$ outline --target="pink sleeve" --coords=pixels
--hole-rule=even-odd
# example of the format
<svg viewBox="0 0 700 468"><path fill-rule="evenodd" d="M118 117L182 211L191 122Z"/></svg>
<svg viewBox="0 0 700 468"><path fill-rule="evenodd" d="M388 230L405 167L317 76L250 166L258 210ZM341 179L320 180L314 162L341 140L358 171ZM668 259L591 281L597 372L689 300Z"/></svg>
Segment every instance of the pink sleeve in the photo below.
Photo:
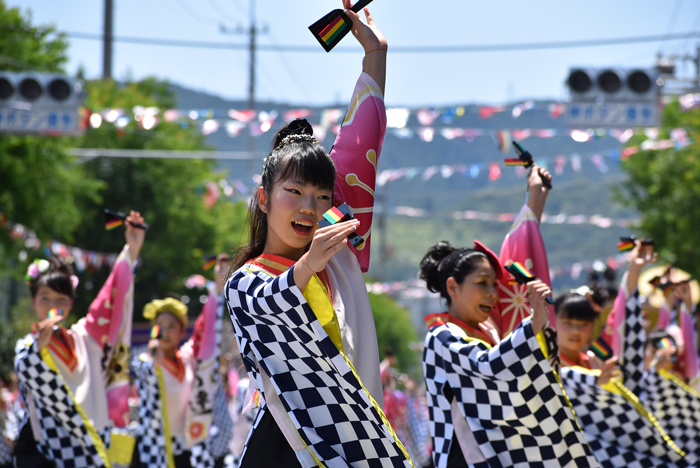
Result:
<svg viewBox="0 0 700 468"><path fill-rule="evenodd" d="M341 128L330 155L336 165L335 204L347 203L355 216L361 223L357 232L365 239L365 243L358 249L350 246L357 258L363 272L368 271L370 256L370 240L374 203L377 166L386 130L386 116L382 91L374 80L367 73L362 73L359 78Z"/></svg>
<svg viewBox="0 0 700 468"><path fill-rule="evenodd" d="M133 314L133 264L127 244L119 255L107 280L92 303L85 319L85 330L102 349L104 354L102 361L107 395L109 417L115 427L125 427L129 422L129 412L128 401L129 391L128 366Z"/></svg>
<svg viewBox="0 0 700 468"><path fill-rule="evenodd" d="M105 345L109 345L109 349L114 349L116 344L120 337L123 323L127 320L131 324L133 312L133 265L127 244L122 251L115 262L111 273L107 280L92 303L86 316L85 327L90 336L105 350ZM130 344L130 327L129 328L129 340L126 345Z"/></svg>
<svg viewBox="0 0 700 468"><path fill-rule="evenodd" d="M692 380L697 377L699 370L698 356L695 344L693 323L691 315L683 308L679 310L680 318L680 326L683 338L683 354L679 360L683 365L683 372L686 378Z"/></svg>
<svg viewBox="0 0 700 468"><path fill-rule="evenodd" d="M662 306L659 311L659 314L655 329L661 330L665 330L668 326L670 322L670 314L666 306Z"/></svg>
<svg viewBox="0 0 700 468"><path fill-rule="evenodd" d="M607 318L605 327L601 332L601 336L611 347L615 356L621 356L622 348L624 344L625 336L625 327L627 300L628 295L625 286L627 279L626 273L622 280L622 285L619 289L615 302Z"/></svg>
<svg viewBox="0 0 700 468"><path fill-rule="evenodd" d="M545 283L551 287L551 283L547 256L538 221L531 209L525 204L516 218L512 227L503 242L499 258L502 265L510 261L519 262ZM499 285L500 317L491 317L499 326L501 333L501 337L507 336L522 320L530 316L530 310L525 295L526 286L515 283L510 274L506 271ZM554 307L550 306L549 322L551 328L555 327Z"/></svg>
<svg viewBox="0 0 700 468"><path fill-rule="evenodd" d="M216 352L217 346L216 326L217 320L217 297L210 291L207 302L195 322L193 334L191 338L193 354L195 359L202 362L207 361L214 357Z"/></svg>

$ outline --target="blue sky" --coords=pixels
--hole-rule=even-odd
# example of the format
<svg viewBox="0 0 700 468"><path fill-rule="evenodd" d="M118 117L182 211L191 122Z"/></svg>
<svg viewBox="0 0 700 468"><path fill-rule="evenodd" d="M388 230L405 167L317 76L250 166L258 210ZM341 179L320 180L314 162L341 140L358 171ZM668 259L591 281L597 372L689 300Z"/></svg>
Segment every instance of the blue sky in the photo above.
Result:
<svg viewBox="0 0 700 468"><path fill-rule="evenodd" d="M591 0L584 2L553 0L497 0L476 2L471 0L375 0L369 7L377 24L387 36L390 46L479 44L563 41L662 34L700 30L700 2L692 0ZM565 79L570 66L652 66L657 52L694 52L699 40L679 41L538 51L420 54L389 54L386 101L390 105L427 106L460 103L496 103L533 98L566 99ZM114 59L115 78L156 76L192 88L231 98L245 99L247 91L247 55L246 51L193 49L116 43ZM245 42L245 36L221 35L218 25L222 23L230 27L248 24L248 0L115 0L115 35L239 43ZM318 45L318 53L258 53L258 99L315 105L346 101L361 66L362 54L325 54ZM284 2L277 0L256 0L258 22L270 31L258 40L265 44L317 45L306 27L338 5L341 1L311 0ZM60 30L101 33L103 19L102 0L7 0L7 5L31 9L34 24L54 23ZM69 72L83 65L89 78L101 75L101 42L71 38ZM356 41L348 35L340 46L354 46ZM683 73L691 73L689 64Z"/></svg>

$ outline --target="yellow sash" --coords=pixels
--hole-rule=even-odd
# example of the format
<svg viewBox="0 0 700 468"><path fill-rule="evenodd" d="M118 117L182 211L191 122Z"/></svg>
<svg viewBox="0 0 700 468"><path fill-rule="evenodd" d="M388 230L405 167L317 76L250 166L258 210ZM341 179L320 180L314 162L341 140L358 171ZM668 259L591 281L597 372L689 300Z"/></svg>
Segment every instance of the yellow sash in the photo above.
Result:
<svg viewBox="0 0 700 468"><path fill-rule="evenodd" d="M302 294L326 332L351 370L385 425L394 439L397 445L411 465L414 466L407 451L397 436L383 411L363 384L357 372L352 364L344 353L337 315L333 307L327 290L316 274L314 274ZM319 466L325 466L316 456L307 445L307 448ZM266 270L262 269L263 272L274 277L277 276ZM252 274L255 270L248 269Z"/></svg>
<svg viewBox="0 0 700 468"><path fill-rule="evenodd" d="M105 467L112 468L112 465L107 453L104 443L102 439L82 408L77 402L73 394L67 384L64 383L64 389L70 396L73 401L76 410L80 416L85 427L95 447L98 454L103 460ZM55 372L60 375L60 373L48 348L49 347L45 347L40 350L40 355L45 363Z"/></svg>
<svg viewBox="0 0 700 468"><path fill-rule="evenodd" d="M657 419L651 412L646 409L635 394L630 390L617 378L612 378L609 382L600 386L605 390L621 396L627 401L646 419L652 424L661 435L665 442L675 451L682 456L686 456L685 452L678 447L659 424ZM574 366L577 370L585 374L589 374L598 377L601 373L600 369L591 370L578 366Z"/></svg>

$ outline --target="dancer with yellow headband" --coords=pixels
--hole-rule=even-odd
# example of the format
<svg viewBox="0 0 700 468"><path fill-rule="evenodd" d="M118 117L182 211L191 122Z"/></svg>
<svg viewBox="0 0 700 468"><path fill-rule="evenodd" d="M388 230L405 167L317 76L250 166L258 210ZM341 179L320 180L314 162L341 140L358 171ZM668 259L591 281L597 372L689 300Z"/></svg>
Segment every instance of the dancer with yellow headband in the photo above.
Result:
<svg viewBox="0 0 700 468"><path fill-rule="evenodd" d="M137 431L138 451L134 466L158 468L168 467L207 468L215 466L209 445L210 441L215 393L219 385L218 364L221 324L221 316L215 295L210 293L202 311L195 323L193 335L187 342L179 346L186 335L188 320L188 307L182 302L173 298L153 301L145 306L143 316L152 321L153 327L148 351L132 360L132 370L135 374L139 397L139 423Z"/></svg>

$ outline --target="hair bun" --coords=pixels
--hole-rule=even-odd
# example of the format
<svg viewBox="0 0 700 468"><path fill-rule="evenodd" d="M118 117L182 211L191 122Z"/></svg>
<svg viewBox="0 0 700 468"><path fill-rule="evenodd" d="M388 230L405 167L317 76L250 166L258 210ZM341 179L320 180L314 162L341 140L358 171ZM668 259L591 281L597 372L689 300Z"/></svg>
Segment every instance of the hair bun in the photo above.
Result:
<svg viewBox="0 0 700 468"><path fill-rule="evenodd" d="M442 275L438 268L442 260L456 250L448 241L442 241L432 245L420 263L420 269L419 278L425 280L428 289L432 292L443 294Z"/></svg>
<svg viewBox="0 0 700 468"><path fill-rule="evenodd" d="M299 118L292 121L286 126L280 129L274 137L272 143L272 149L273 151L279 147L285 138L294 135L304 135L313 136L313 129L306 119Z"/></svg>
<svg viewBox="0 0 700 468"><path fill-rule="evenodd" d="M308 135L313 136L313 129L311 125L306 119L302 118L298 118L289 123L287 127L289 131L288 135L304 134Z"/></svg>

